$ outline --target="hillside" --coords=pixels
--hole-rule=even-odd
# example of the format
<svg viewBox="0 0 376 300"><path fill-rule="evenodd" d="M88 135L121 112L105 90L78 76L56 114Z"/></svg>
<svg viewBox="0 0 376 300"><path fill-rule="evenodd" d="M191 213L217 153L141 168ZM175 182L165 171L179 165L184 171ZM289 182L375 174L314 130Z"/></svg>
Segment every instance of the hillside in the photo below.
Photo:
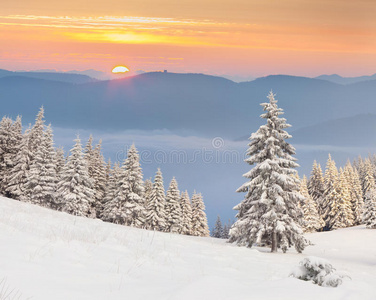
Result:
<svg viewBox="0 0 376 300"><path fill-rule="evenodd" d="M276 299L355 299L370 300L376 297L375 247L374 230L367 230L362 226L324 233L306 235L315 245L310 247L301 255L292 250L286 254L272 254L261 248L257 249L241 248L217 239L191 237L143 230L101 222L101 221L77 217L0 197L0 293L4 291L12 292L14 299L159 299L189 300L194 299ZM314 255L330 260L339 271L348 272L353 280L346 280L339 288L325 288L287 277L292 270L306 255Z"/></svg>

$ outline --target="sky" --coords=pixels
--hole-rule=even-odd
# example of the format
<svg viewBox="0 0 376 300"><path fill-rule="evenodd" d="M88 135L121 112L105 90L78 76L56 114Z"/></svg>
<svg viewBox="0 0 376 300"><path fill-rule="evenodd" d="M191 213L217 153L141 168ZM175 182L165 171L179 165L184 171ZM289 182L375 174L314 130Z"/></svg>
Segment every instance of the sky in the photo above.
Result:
<svg viewBox="0 0 376 300"><path fill-rule="evenodd" d="M11 70L29 70L52 69L60 71L93 69L109 73L116 65L126 65L134 73L146 71L165 70L184 73L191 72L243 78L257 77L272 74L286 74L308 76L337 73L343 76L371 75L376 72L376 3L372 0L347 1L331 0L230 0L126 0L67 0L63 1L49 0L2 0L0 15L0 68Z"/></svg>

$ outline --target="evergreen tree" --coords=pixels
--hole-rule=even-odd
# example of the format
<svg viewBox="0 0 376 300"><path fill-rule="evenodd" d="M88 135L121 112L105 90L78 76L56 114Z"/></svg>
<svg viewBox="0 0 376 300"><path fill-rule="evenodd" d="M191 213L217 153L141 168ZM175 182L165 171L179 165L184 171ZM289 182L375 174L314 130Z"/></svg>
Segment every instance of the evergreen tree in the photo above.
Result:
<svg viewBox="0 0 376 300"><path fill-rule="evenodd" d="M93 183L88 173L87 161L84 159L82 151L81 141L78 136L75 141L75 146L71 149L71 153L66 164L63 169L60 181L59 181L57 189L57 206L63 211L78 216L95 217L95 212L92 208L92 203L94 200Z"/></svg>
<svg viewBox="0 0 376 300"><path fill-rule="evenodd" d="M330 153L327 161L325 174L324 181L325 182L324 189L325 187L324 194L324 198L322 204L322 217L325 223L325 229L330 230L332 226L331 215L330 217L332 207L336 207L340 196L338 192L338 183L337 185L338 177L338 171L334 160L332 160Z"/></svg>
<svg viewBox="0 0 376 300"><path fill-rule="evenodd" d="M301 182L301 185L300 192L305 199L304 200L302 206L304 218L304 225L303 227L305 232L313 232L317 231L321 229L325 226L325 223L319 214L317 208L316 203L308 192L307 184L307 180L305 176L304 176Z"/></svg>
<svg viewBox="0 0 376 300"><path fill-rule="evenodd" d="M41 143L37 149L34 158L30 167L30 171L27 184L27 188L30 192L30 202L36 204L47 207L52 207L54 203L54 199L56 188L57 178L55 160L55 151L53 145L53 136L51 126L48 126L46 131L42 137Z"/></svg>
<svg viewBox="0 0 376 300"><path fill-rule="evenodd" d="M64 149L62 148L57 148L55 151L55 169L57 176L58 180L60 180L62 171L66 163L66 159L64 153Z"/></svg>
<svg viewBox="0 0 376 300"><path fill-rule="evenodd" d="M324 190L325 192L324 183L324 178L322 172L321 166L315 160L313 166L313 167L310 178L308 182L308 190L309 194L312 198L316 204L317 209L320 216L323 216L325 211L324 206Z"/></svg>
<svg viewBox="0 0 376 300"><path fill-rule="evenodd" d="M181 233L187 235L191 235L192 227L192 209L189 196L187 191L181 193L180 204L181 204L182 216L182 226Z"/></svg>
<svg viewBox="0 0 376 300"><path fill-rule="evenodd" d="M211 236L215 238L223 238L223 228L221 220L219 215L218 214L217 219L215 225L212 232Z"/></svg>
<svg viewBox="0 0 376 300"><path fill-rule="evenodd" d="M230 233L230 242L236 242L240 245L252 246L253 243L265 243L271 245L271 251L276 252L279 247L285 252L289 246L295 245L296 250L300 252L304 249L306 241L303 236L303 232L299 224L302 213L298 203L303 198L299 192L299 180L295 177L297 164L292 156L296 150L285 140L291 137L284 129L290 127L284 118L278 117L284 112L277 105L274 95L271 91L268 97L270 102L261 104L265 113L260 116L268 121L266 125L262 125L257 132L251 135L246 162L251 165L256 164L253 169L244 175L249 181L241 186L237 191L246 193L245 199L233 209L238 210L237 217L238 219L232 227Z"/></svg>
<svg viewBox="0 0 376 300"><path fill-rule="evenodd" d="M13 160L13 167L9 171L7 175L7 183L6 192L9 197L17 200L24 201L29 201L29 196L27 186L28 181L31 162L31 154L29 150L29 137L30 131L26 130L21 140L19 145L18 150Z"/></svg>
<svg viewBox="0 0 376 300"><path fill-rule="evenodd" d="M146 194L148 198L146 217L146 227L153 230L164 231L166 227L165 201L165 194L162 173L159 168L155 176L154 183L152 190Z"/></svg>
<svg viewBox="0 0 376 300"><path fill-rule="evenodd" d="M29 149L31 156L31 162L33 161L37 151L40 146L41 146L44 133L45 129L44 114L44 109L45 108L41 107L38 113L36 118L35 123L31 129L30 128L29 139Z"/></svg>
<svg viewBox="0 0 376 300"><path fill-rule="evenodd" d="M4 117L0 123L0 194L7 196L11 196L5 191L9 183L9 174L16 163L15 158L20 148L20 144L22 139L22 127L21 118L18 116L15 122L8 118Z"/></svg>
<svg viewBox="0 0 376 300"><path fill-rule="evenodd" d="M106 178L107 176L106 171L106 167L104 158L101 152L101 142L100 140L93 150L92 156L92 160L89 164L89 174L92 179L93 181L94 197L95 201L94 208L95 208L97 217L99 218L101 211L103 207L103 201L105 194L106 185L107 183ZM91 176L90 174L91 170Z"/></svg>
<svg viewBox="0 0 376 300"><path fill-rule="evenodd" d="M223 234L222 238L225 239L229 239L230 237L230 229L232 225L231 221L229 219L228 223L223 226Z"/></svg>
<svg viewBox="0 0 376 300"><path fill-rule="evenodd" d="M110 170L105 191L105 195L102 204L102 208L100 212L100 216L99 217L104 220L105 220L103 214L105 209L110 201L111 201L116 198L116 194L119 188L119 184L121 176L121 169L118 161L114 165L112 170Z"/></svg>
<svg viewBox="0 0 376 300"><path fill-rule="evenodd" d="M175 178L173 178L170 183L169 187L166 193L166 207L165 205L167 222L166 230L170 232L177 233L181 233L182 227L182 212L180 202L180 193L177 182Z"/></svg>
<svg viewBox="0 0 376 300"><path fill-rule="evenodd" d="M357 225L361 224L362 220L362 216L363 198L361 185L359 176L357 170L351 166L350 162L347 162L347 163L345 167L345 174L347 182L347 184L349 187L350 196L352 212L353 212L353 225Z"/></svg>
<svg viewBox="0 0 376 300"><path fill-rule="evenodd" d="M1 194L5 194L4 192L5 188L4 184L4 180L6 176L7 172L6 155L10 152L9 145L10 136L11 128L13 123L11 119L4 116L0 123L0 192Z"/></svg>
<svg viewBox="0 0 376 300"><path fill-rule="evenodd" d="M139 160L139 156L136 148L133 144L128 151L127 159L124 162L119 178L117 189L115 193L115 198L106 203L102 215L103 220L125 225L138 227L140 228L144 226L145 221L144 192L144 187L142 171Z"/></svg>
<svg viewBox="0 0 376 300"><path fill-rule="evenodd" d="M205 237L209 236L209 231L207 219L205 212L205 206L203 200L202 195L199 193L194 192L194 193L192 197L192 235L197 236L201 236Z"/></svg>
<svg viewBox="0 0 376 300"><path fill-rule="evenodd" d="M363 222L366 226L368 228L372 229L376 229L376 190L374 189L370 189L367 193L365 197L364 205L364 209L362 217L363 218Z"/></svg>
<svg viewBox="0 0 376 300"><path fill-rule="evenodd" d="M145 203L144 205L146 209L150 200L151 195L153 188L153 183L151 179L150 177L150 179L146 179L144 183L144 196Z"/></svg>
<svg viewBox="0 0 376 300"><path fill-rule="evenodd" d="M341 169L337 179L334 181L333 188L332 192L328 195L329 203L328 228L331 229L344 228L352 225L353 221L353 217L351 209L350 196L343 170Z"/></svg>
<svg viewBox="0 0 376 300"><path fill-rule="evenodd" d="M371 162L369 158L367 158L361 166L362 169L361 174L362 172L362 177L361 179L362 183L363 196L364 198L368 191L372 189L376 189L376 184L374 176L374 166Z"/></svg>

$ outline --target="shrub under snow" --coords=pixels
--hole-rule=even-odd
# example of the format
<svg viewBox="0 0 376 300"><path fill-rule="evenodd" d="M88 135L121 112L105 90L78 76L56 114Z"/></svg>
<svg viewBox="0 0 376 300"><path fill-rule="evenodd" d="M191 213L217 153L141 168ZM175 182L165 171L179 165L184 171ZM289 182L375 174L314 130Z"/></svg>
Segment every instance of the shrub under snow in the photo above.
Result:
<svg viewBox="0 0 376 300"><path fill-rule="evenodd" d="M327 260L317 257L312 256L304 258L300 263L300 266L295 268L293 272L289 275L302 280L311 281L316 284L320 286L329 287L336 287L342 284L343 278L347 277L350 278L350 277L344 274L339 274L335 272L336 270Z"/></svg>

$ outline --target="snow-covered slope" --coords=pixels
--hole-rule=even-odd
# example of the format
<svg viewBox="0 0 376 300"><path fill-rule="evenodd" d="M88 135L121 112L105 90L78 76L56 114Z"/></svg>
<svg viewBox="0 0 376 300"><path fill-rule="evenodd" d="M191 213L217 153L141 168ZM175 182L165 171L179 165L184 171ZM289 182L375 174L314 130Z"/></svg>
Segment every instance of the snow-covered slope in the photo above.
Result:
<svg viewBox="0 0 376 300"><path fill-rule="evenodd" d="M141 230L74 216L0 197L0 295L6 291L11 293L9 299L91 299L175 299L179 300L216 299L368 299L376 299L376 230L368 230L361 226L327 233L311 234L307 236L316 246L311 246L302 254L291 251L286 254L271 254L265 249L253 249L241 248L217 239L185 236ZM308 254L328 259L340 271L348 272L353 280L346 280L339 288L325 288L289 277L289 273Z"/></svg>

